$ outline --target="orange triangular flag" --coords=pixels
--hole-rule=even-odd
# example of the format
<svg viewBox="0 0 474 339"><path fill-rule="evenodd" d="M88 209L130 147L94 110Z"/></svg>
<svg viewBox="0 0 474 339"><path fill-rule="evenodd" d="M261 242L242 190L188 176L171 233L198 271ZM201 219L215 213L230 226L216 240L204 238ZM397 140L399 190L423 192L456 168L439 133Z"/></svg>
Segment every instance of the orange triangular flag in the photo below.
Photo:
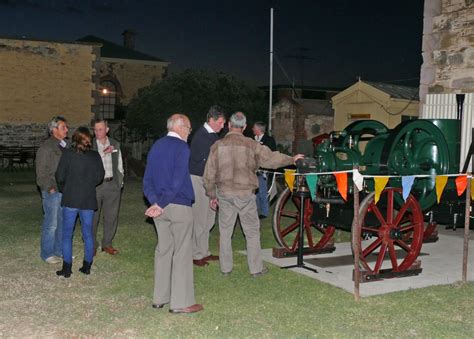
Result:
<svg viewBox="0 0 474 339"><path fill-rule="evenodd" d="M442 175L436 177L435 182L437 198L438 205L440 201L440 198L446 185L448 178L448 176L442 176Z"/></svg>
<svg viewBox="0 0 474 339"><path fill-rule="evenodd" d="M466 189L467 185L467 175L459 175L455 180L457 191L457 195L460 196L463 194Z"/></svg>
<svg viewBox="0 0 474 339"><path fill-rule="evenodd" d="M347 201L347 174L346 172L344 173L334 173L334 175L336 179L337 184L339 193L340 193L343 199Z"/></svg>
<svg viewBox="0 0 474 339"><path fill-rule="evenodd" d="M295 178L294 173L297 171L293 169L285 169L284 174L285 181L290 191L293 191L294 184Z"/></svg>
<svg viewBox="0 0 474 339"><path fill-rule="evenodd" d="M378 201L382 192L387 184L389 179L389 177L374 177L375 187L375 203L376 205Z"/></svg>

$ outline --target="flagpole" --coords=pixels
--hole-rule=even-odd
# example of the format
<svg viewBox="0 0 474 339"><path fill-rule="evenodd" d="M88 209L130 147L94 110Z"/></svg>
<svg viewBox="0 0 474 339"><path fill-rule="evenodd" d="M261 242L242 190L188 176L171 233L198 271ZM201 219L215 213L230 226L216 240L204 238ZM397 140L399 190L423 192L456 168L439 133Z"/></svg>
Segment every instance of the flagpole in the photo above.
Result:
<svg viewBox="0 0 474 339"><path fill-rule="evenodd" d="M268 134L272 136L272 96L273 92L272 88L273 84L273 8L271 8L270 11L270 60L269 93L269 107L268 128Z"/></svg>

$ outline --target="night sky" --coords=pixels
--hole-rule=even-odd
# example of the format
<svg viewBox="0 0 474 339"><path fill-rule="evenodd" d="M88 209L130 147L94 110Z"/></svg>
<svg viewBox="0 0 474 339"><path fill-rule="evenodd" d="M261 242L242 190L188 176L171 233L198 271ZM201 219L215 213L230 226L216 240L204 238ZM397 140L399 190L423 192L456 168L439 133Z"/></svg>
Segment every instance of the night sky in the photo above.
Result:
<svg viewBox="0 0 474 339"><path fill-rule="evenodd" d="M268 85L269 71L270 8L274 6L274 50L282 69L275 60L274 71L274 84L294 82L298 85L304 85L338 87L352 84L359 76L363 79L401 84L418 84L420 66L423 17L423 0L325 0L288 0L272 1L268 0L210 1L205 0L141 1L72 0L66 1L44 0L0 0L0 36L51 40L70 41L91 34L122 45L122 33L125 28L137 31L135 49L171 62L170 73L189 68L204 69L224 72L258 85Z"/></svg>

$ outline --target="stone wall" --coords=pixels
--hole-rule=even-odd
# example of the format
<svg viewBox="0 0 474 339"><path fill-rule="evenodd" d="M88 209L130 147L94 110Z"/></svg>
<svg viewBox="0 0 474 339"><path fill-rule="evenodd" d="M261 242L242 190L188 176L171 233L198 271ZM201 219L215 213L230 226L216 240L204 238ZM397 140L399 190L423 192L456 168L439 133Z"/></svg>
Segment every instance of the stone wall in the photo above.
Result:
<svg viewBox="0 0 474 339"><path fill-rule="evenodd" d="M463 93L474 92L474 0L425 0L422 52L423 60L420 77L420 99L423 104L427 93Z"/></svg>
<svg viewBox="0 0 474 339"><path fill-rule="evenodd" d="M6 39L0 39L0 123L22 124L39 123L46 123L55 115L63 115L67 117L69 122L75 124L88 123L93 116L92 109L94 102L92 95L95 88L92 78L94 74L93 63L96 58L91 45L24 40Z"/></svg>
<svg viewBox="0 0 474 339"><path fill-rule="evenodd" d="M169 63L165 62L120 59L106 58L101 58L100 75L102 80L111 80L119 86L118 91L120 102L121 103L126 105L133 97L137 93L139 89L150 85L154 80L160 80L166 76Z"/></svg>
<svg viewBox="0 0 474 339"><path fill-rule="evenodd" d="M95 81L96 69L93 64L97 59L99 51L98 46L87 44L64 43L45 41L6 39L0 38L0 145L16 146L27 145L37 146L46 136L46 125L54 115L62 115L67 119L70 126L89 124L94 115L93 112L95 103L94 94L96 87Z"/></svg>
<svg viewBox="0 0 474 339"><path fill-rule="evenodd" d="M47 137L47 124L42 124L34 123L26 125L21 125L11 124L5 123L7 124L0 124L0 145L9 147L14 146L39 146L43 140Z"/></svg>
<svg viewBox="0 0 474 339"><path fill-rule="evenodd" d="M283 99L273 106L272 113L272 134L280 148L290 153L300 152L305 153L312 153L312 138L318 135L331 132L333 129L333 116L324 115L305 112L303 107L291 100ZM316 124L318 128L315 129Z"/></svg>

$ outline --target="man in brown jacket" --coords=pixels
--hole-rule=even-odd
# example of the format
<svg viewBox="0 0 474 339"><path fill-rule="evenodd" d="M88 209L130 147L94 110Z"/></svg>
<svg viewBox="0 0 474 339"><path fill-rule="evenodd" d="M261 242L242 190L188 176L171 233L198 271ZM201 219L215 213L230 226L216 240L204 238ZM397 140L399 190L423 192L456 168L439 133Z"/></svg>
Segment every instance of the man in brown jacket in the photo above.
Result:
<svg viewBox="0 0 474 339"><path fill-rule="evenodd" d="M256 172L259 167L270 168L277 168L292 164L304 156L300 154L292 157L276 151L272 152L269 148L243 135L243 131L246 127L246 116L241 112L236 112L231 117L229 123L229 133L222 139L216 142L211 148L205 169L203 178L206 192L210 199L211 208L216 209L219 204L220 259L221 272L226 276L230 274L233 267L233 263L231 239L237 216L239 216L241 225L246 238L248 264L250 273L253 277L257 277L267 272L263 265L261 254L260 235L260 224L256 204L255 190L259 187Z"/></svg>

